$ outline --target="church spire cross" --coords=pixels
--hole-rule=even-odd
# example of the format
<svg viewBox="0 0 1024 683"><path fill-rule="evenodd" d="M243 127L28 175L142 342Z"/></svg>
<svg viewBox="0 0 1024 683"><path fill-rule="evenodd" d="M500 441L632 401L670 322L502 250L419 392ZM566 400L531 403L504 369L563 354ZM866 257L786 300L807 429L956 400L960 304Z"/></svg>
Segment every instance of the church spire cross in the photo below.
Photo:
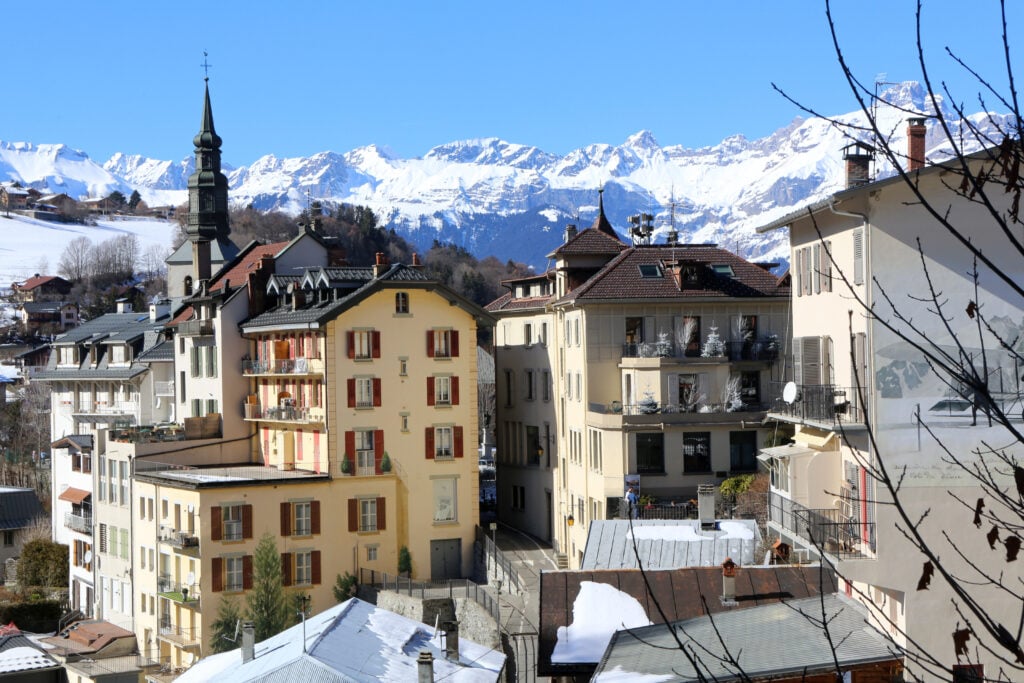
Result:
<svg viewBox="0 0 1024 683"><path fill-rule="evenodd" d="M208 82L209 78L209 69L212 65L208 61L208 53L205 49L203 52L204 58L204 62L200 65L204 70L204 81Z"/></svg>

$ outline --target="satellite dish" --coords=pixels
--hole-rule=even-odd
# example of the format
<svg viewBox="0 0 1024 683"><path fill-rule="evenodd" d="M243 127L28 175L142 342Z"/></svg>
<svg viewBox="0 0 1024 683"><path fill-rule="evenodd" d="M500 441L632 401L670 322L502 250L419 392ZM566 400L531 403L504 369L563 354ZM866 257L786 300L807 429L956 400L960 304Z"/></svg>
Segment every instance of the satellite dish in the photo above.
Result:
<svg viewBox="0 0 1024 683"><path fill-rule="evenodd" d="M798 392L797 386L795 382L790 381L785 386L782 393L783 400L788 404L792 404L797 400Z"/></svg>
<svg viewBox="0 0 1024 683"><path fill-rule="evenodd" d="M88 550L85 554L83 559L86 564L90 563L92 560L92 551Z"/></svg>
<svg viewBox="0 0 1024 683"><path fill-rule="evenodd" d="M189 572L186 578L186 583L191 586L191 585L195 583L195 576L194 572Z"/></svg>

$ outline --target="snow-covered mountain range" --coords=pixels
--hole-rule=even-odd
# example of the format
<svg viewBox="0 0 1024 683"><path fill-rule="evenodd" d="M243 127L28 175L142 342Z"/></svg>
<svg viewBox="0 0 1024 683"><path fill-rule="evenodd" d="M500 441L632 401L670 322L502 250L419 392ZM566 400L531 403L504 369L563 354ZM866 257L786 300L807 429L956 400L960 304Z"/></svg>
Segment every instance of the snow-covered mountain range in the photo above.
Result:
<svg viewBox="0 0 1024 683"><path fill-rule="evenodd" d="M589 225L596 213L599 187L605 187L604 205L613 225L625 235L628 215L643 211L655 214L658 236L668 230L673 203L675 224L683 242L716 242L752 259L786 259L785 234L755 235L754 228L841 187L845 181L840 149L850 141L826 120L798 118L763 139L749 140L738 134L708 148L661 147L650 131L639 131L620 145L592 144L561 157L533 147L493 138L456 141L436 147L421 158L401 159L375 144L344 153L324 152L305 158L262 157L249 166L226 168L233 204L298 213L312 197L328 206L342 202L370 206L385 224L424 248L436 240L460 244L479 256L494 255L543 267L545 255L560 243L566 223ZM117 188L127 195L135 188L151 206L187 202L186 181L193 168L191 153L180 161L163 161L118 153L100 166L80 151L66 146L0 142L0 182L11 180L75 197L104 195ZM883 130L890 131L897 149L906 149L906 111L930 111L925 92L917 83L907 82L893 87L883 95L896 106L879 110ZM944 159L939 133L930 129L926 144L929 161ZM837 117L848 122L863 122L863 113L855 112ZM892 172L880 163L875 173L880 177ZM229 141L230 131L218 131Z"/></svg>

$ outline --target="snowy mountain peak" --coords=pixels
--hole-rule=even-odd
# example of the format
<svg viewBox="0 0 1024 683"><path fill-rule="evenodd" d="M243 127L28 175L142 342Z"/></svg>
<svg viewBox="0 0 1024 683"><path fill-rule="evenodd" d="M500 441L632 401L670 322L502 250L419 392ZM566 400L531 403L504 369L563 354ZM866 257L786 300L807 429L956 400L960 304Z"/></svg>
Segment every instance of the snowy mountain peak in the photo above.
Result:
<svg viewBox="0 0 1024 683"><path fill-rule="evenodd" d="M648 130L642 130L628 137L623 146L631 149L639 153L655 151L661 152L662 148L658 143L653 133Z"/></svg>

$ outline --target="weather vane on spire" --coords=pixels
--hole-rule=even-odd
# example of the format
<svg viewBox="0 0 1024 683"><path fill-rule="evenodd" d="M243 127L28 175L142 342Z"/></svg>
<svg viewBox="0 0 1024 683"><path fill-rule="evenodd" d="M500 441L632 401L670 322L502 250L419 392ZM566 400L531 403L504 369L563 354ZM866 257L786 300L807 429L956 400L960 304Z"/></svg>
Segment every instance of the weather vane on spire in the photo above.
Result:
<svg viewBox="0 0 1024 683"><path fill-rule="evenodd" d="M208 82L209 78L208 71L211 66L208 62L208 53L205 49L203 52L204 58L204 62L200 65L204 70L204 81Z"/></svg>

